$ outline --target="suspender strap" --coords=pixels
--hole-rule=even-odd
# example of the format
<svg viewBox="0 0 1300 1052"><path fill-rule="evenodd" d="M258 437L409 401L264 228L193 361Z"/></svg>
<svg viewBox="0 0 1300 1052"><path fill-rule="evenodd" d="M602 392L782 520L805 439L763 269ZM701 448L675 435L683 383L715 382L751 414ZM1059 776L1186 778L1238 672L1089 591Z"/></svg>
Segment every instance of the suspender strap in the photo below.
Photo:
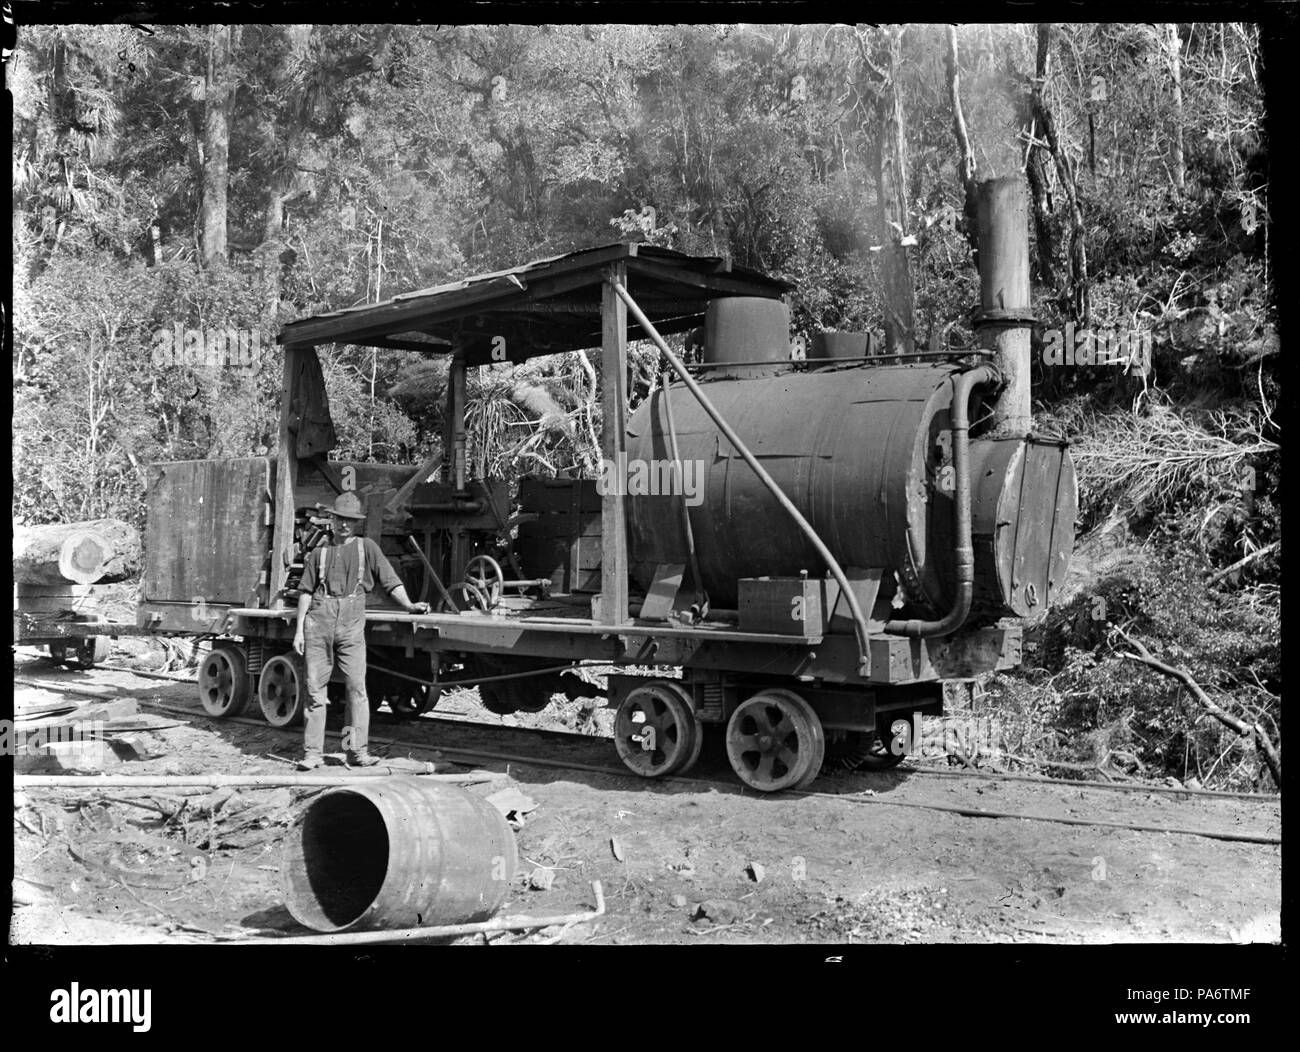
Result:
<svg viewBox="0 0 1300 1052"><path fill-rule="evenodd" d="M333 546L327 545L320 548L320 554L318 572L318 587L323 586L325 596L330 594L328 572L330 553ZM362 564L364 557L363 539L355 536L352 540L356 549L358 561L358 578L356 588L352 594L361 594L365 591L362 586L363 574Z"/></svg>

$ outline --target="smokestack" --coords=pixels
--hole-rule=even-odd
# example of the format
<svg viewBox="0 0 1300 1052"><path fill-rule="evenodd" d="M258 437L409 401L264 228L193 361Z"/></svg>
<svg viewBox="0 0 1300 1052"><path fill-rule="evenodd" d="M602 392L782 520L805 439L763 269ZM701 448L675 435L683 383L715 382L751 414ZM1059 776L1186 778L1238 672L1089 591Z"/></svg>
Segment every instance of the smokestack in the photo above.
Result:
<svg viewBox="0 0 1300 1052"><path fill-rule="evenodd" d="M1030 297L1028 244L1028 213L1026 187L1020 176L1008 176L980 182L976 188L981 302L976 328L983 344L995 351L994 363L1006 382L994 406L994 433L1000 435L1027 435L1032 427L1030 391L1030 331L1033 321Z"/></svg>

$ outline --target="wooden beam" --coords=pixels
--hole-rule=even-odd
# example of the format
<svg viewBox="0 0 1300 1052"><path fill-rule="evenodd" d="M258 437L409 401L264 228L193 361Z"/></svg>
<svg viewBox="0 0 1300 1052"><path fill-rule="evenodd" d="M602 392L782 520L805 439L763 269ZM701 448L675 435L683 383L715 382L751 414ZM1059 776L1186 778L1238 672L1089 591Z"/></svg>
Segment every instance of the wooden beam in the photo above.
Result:
<svg viewBox="0 0 1300 1052"><path fill-rule="evenodd" d="M627 307L615 293L612 283L626 285L628 264L621 262L607 268L602 293L602 457L608 463L624 465L626 452L627 398ZM602 570L600 622L607 625L625 624L628 619L628 550L625 501L620 484L615 492L602 495Z"/></svg>
<svg viewBox="0 0 1300 1052"><path fill-rule="evenodd" d="M277 607L285 604L280 594L285 586L292 553L295 517L295 497L298 473L298 459L296 449L298 422L292 409L304 355L316 353L312 345L288 344L284 348L279 436L276 463L276 483L270 576L270 602Z"/></svg>
<svg viewBox="0 0 1300 1052"><path fill-rule="evenodd" d="M702 273L682 266L652 262L641 256L629 262L633 272L647 276L668 285L681 285L706 290L717 295L732 295L761 297L779 299L786 290L785 284L771 279L755 280L737 276L734 272L712 273Z"/></svg>

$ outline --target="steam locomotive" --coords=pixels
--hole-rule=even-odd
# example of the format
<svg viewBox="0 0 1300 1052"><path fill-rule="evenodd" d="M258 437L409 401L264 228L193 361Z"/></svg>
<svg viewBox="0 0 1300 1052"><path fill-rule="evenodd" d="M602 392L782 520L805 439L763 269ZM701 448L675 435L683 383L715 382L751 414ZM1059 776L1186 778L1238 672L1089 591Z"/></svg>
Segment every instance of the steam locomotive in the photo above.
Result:
<svg viewBox="0 0 1300 1052"><path fill-rule="evenodd" d="M987 353L873 355L866 334L824 334L793 358L786 284L723 260L622 243L572 254L285 326L285 397L276 456L152 466L140 624L156 632L210 635L214 643L200 670L200 699L214 716L240 713L254 698L270 723L287 727L301 719L306 674L291 646L295 589L307 551L324 540L312 510L344 490L355 490L367 507L366 532L377 539L412 592L438 605L429 615L409 615L373 599L367 613L371 703L408 718L429 710L449 684L474 684L491 711L538 710L560 693L579 698L592 692L572 671L583 662L605 664L616 751L628 769L648 778L686 772L716 733L739 780L761 792L806 787L829 761L882 769L902 759L895 721L943 712L944 684L1019 665L1024 626L1045 614L1067 570L1077 505L1074 470L1062 440L1000 429L990 410L1005 379ZM603 423L601 478L473 478L465 423L467 371L598 345ZM447 356L447 425L439 453L418 467L327 460L335 441L314 346L328 341ZM627 340L646 335L659 347L666 374L635 410L628 412ZM699 360L687 361L667 340L689 332Z"/></svg>

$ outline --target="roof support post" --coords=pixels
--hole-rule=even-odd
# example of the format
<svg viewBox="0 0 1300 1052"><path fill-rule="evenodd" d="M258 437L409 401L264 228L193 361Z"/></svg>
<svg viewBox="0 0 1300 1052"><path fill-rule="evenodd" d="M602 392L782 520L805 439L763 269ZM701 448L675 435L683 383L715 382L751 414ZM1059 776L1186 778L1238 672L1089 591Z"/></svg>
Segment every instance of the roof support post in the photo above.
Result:
<svg viewBox="0 0 1300 1052"><path fill-rule="evenodd" d="M601 441L602 475L611 470L618 473L615 484L602 487L602 564L601 597L598 620L603 624L616 625L628 623L628 547L622 471L626 461L627 396L627 307L615 290L627 282L627 267L623 261L607 267L602 292L602 435Z"/></svg>
<svg viewBox="0 0 1300 1052"><path fill-rule="evenodd" d="M297 453L297 436L299 421L294 411L295 399L304 357L315 352L311 344L285 344L275 482L274 517L268 599L271 606L279 608L285 605L282 595L288 576L289 567L292 560L296 512L295 501L299 464Z"/></svg>

